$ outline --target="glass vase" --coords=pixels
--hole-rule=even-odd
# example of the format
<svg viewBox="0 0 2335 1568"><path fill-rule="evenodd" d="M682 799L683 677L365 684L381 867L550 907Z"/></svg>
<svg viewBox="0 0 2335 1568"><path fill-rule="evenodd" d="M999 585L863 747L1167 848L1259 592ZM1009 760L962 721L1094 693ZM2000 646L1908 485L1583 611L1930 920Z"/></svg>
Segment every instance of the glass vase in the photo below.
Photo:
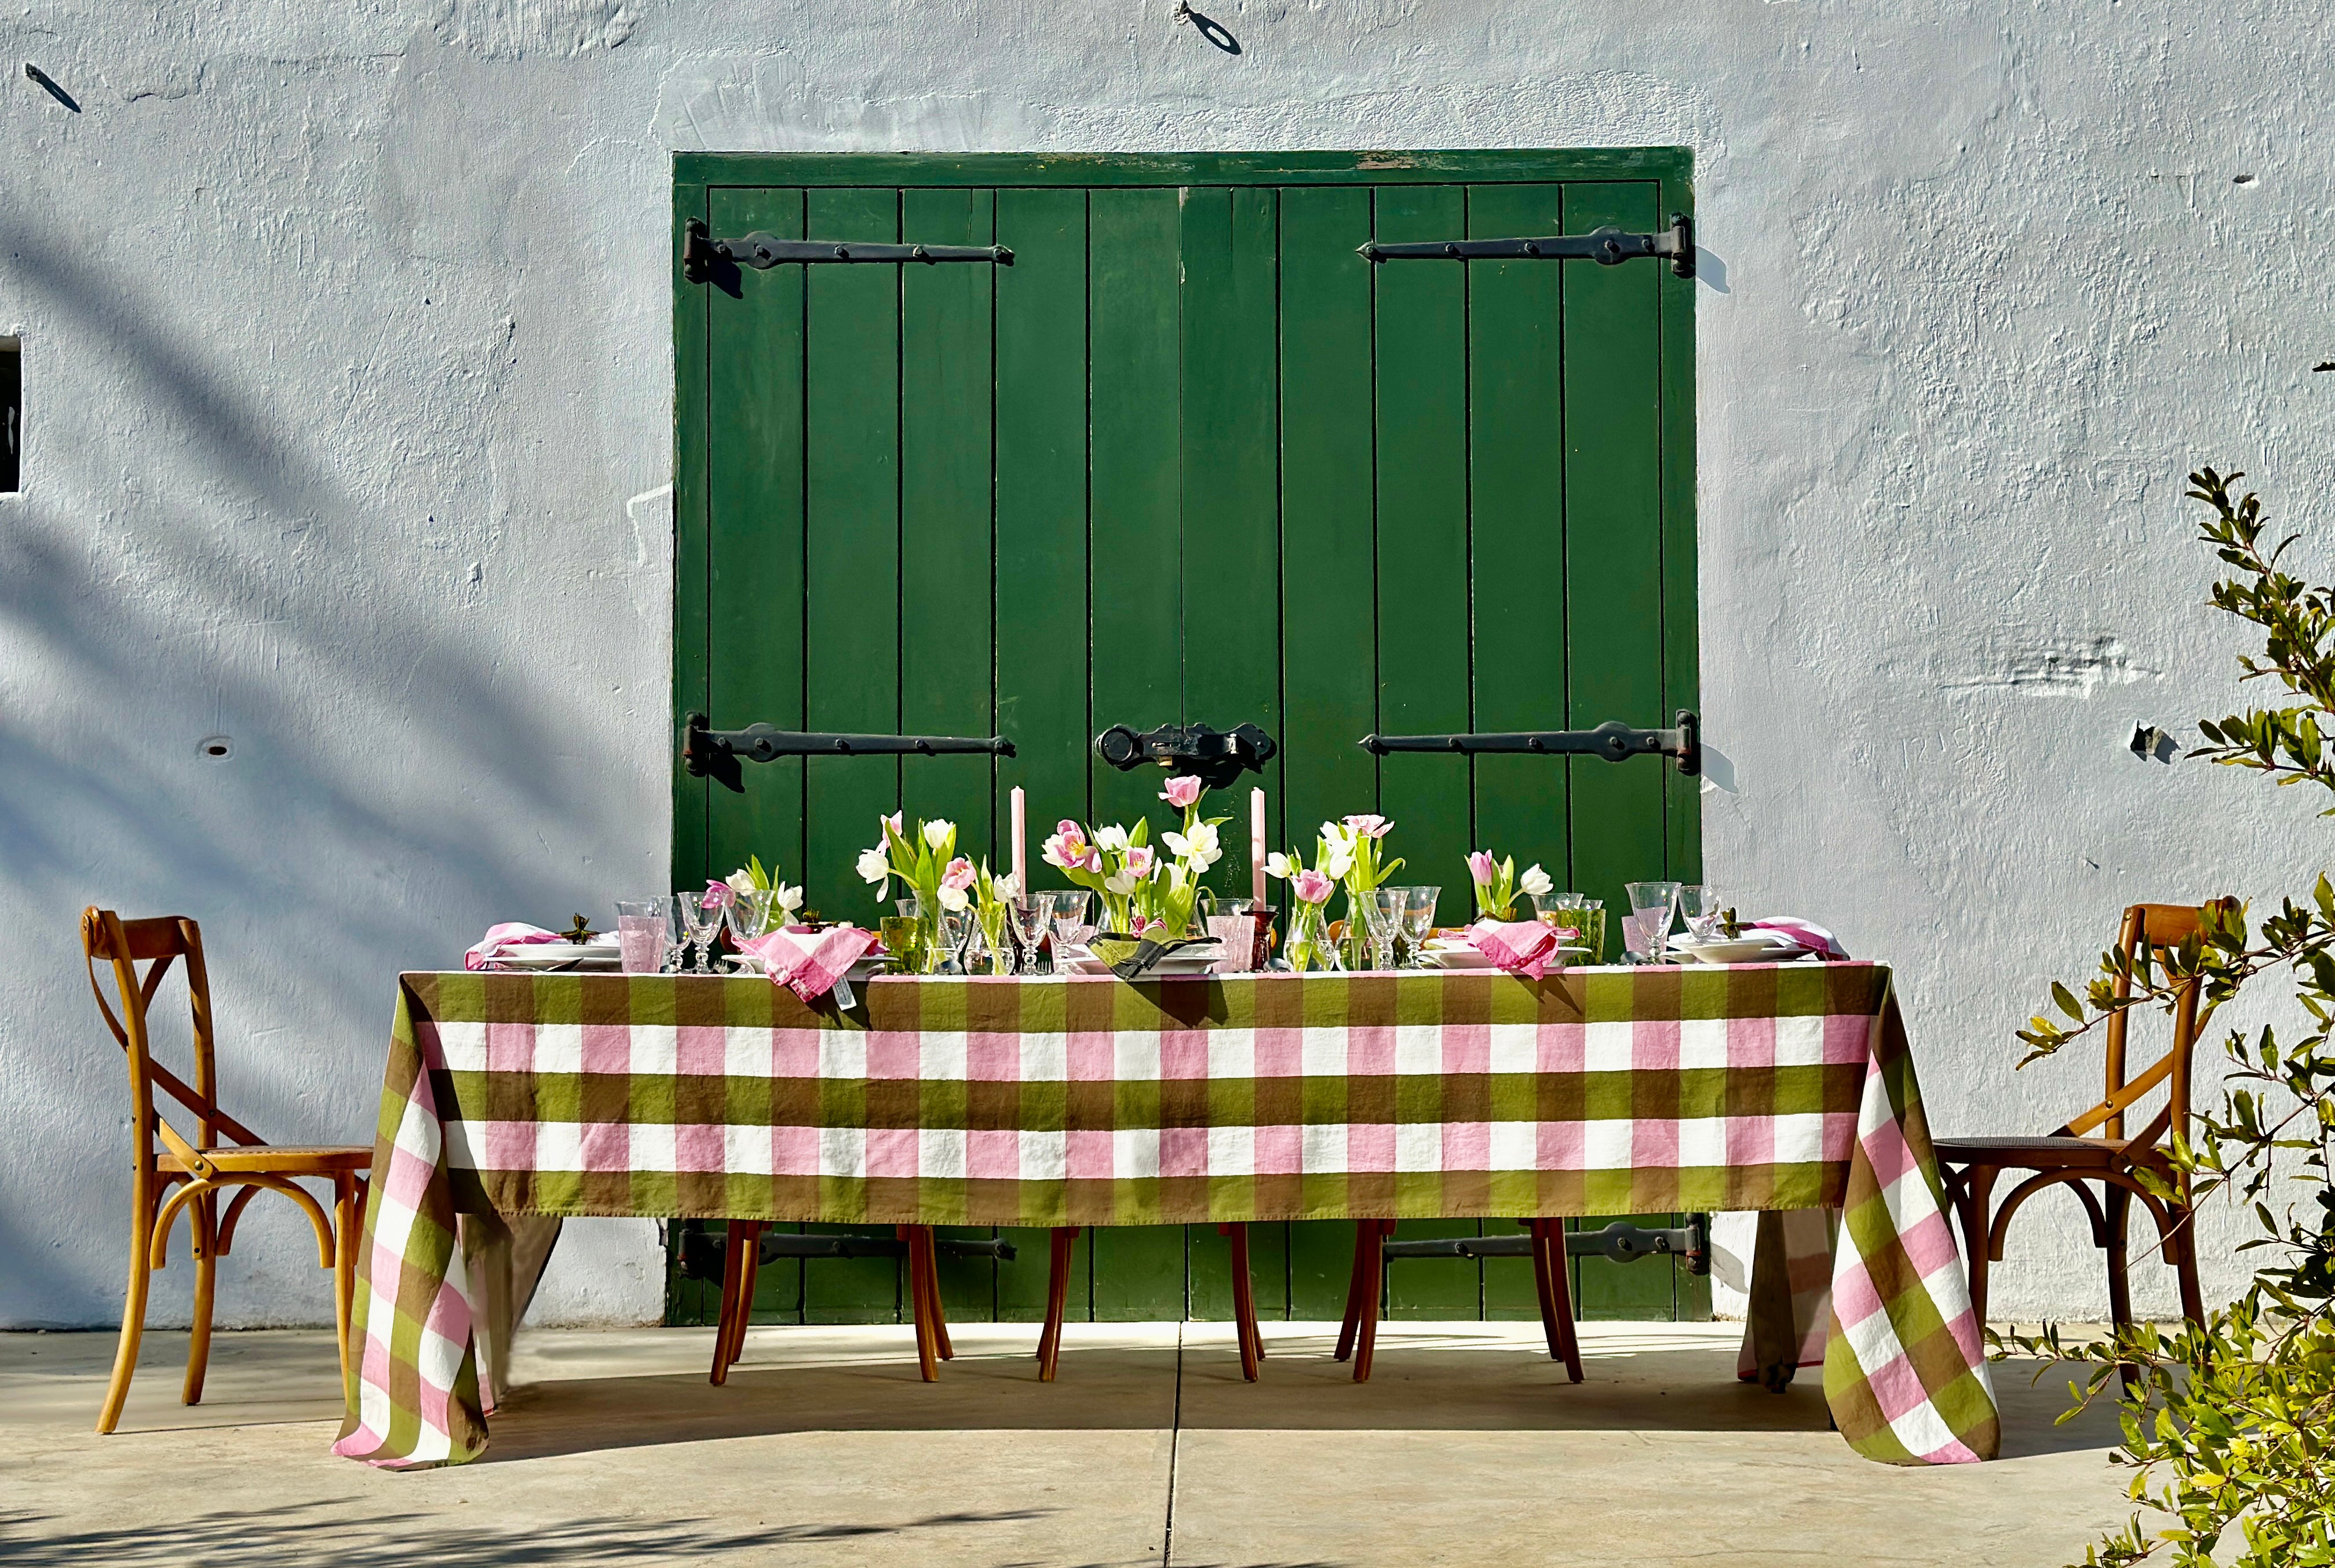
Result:
<svg viewBox="0 0 2335 1568"><path fill-rule="evenodd" d="M1344 968L1337 945L1331 940L1324 905L1298 902L1293 913L1287 951L1291 969L1297 973L1341 971Z"/></svg>

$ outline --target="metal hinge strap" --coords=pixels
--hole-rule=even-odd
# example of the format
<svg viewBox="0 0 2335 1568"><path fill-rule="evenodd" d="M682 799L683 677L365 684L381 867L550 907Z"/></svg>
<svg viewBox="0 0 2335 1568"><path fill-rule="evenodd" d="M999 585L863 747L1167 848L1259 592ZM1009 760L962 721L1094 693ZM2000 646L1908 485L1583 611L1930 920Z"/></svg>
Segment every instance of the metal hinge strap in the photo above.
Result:
<svg viewBox="0 0 2335 1568"><path fill-rule="evenodd" d="M1675 758L1681 774L1691 777L1700 773L1701 751L1698 714L1691 711L1678 711L1673 729L1639 730L1613 720L1590 730L1365 737L1359 744L1377 756L1394 752L1509 753L1592 756L1616 762L1643 754Z"/></svg>
<svg viewBox="0 0 2335 1568"><path fill-rule="evenodd" d="M1401 259L1588 259L1608 266L1638 257L1671 260L1675 276L1688 279L1695 276L1691 218L1674 212L1669 230L1656 234L1633 234L1605 227L1584 235L1398 243L1365 242L1357 252L1374 264Z"/></svg>
<svg viewBox="0 0 2335 1568"><path fill-rule="evenodd" d="M1013 253L1003 246L969 246L826 240L787 240L759 230L736 238L712 238L702 220L691 219L684 225L683 275L690 282L705 282L714 264L723 262L765 270L784 264L936 264L947 262L982 262L1003 266L1012 266Z"/></svg>
<svg viewBox="0 0 2335 1568"><path fill-rule="evenodd" d="M685 771L693 777L711 777L733 790L743 792L738 767L741 761L770 762L783 757L982 754L1012 757L1016 752L1011 740L1002 735L983 738L797 731L778 730L761 722L739 731L711 730L706 714L693 712L685 717L679 752Z"/></svg>

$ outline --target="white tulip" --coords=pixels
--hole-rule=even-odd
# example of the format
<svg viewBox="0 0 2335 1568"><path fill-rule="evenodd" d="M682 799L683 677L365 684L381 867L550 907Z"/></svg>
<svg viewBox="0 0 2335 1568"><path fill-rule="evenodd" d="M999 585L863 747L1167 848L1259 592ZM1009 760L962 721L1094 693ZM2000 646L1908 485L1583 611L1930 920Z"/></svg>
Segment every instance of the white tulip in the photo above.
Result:
<svg viewBox="0 0 2335 1568"><path fill-rule="evenodd" d="M1139 879L1124 869L1106 879L1106 890L1117 896L1125 896L1133 893Z"/></svg>
<svg viewBox="0 0 2335 1568"><path fill-rule="evenodd" d="M1536 863L1526 869L1519 878L1517 885L1519 891L1528 896L1536 896L1547 894L1553 887L1552 880L1539 864Z"/></svg>
<svg viewBox="0 0 2335 1568"><path fill-rule="evenodd" d="M727 886L739 894L747 894L755 890L751 872L741 868L732 872L724 879Z"/></svg>
<svg viewBox="0 0 2335 1568"><path fill-rule="evenodd" d="M857 869L859 875L871 885L881 886L888 879L890 873L889 858L886 849L879 847L862 851L857 861Z"/></svg>
<svg viewBox="0 0 2335 1568"><path fill-rule="evenodd" d="M1265 868L1268 876L1279 879L1285 879L1293 874L1291 860L1284 853L1276 851L1268 855Z"/></svg>
<svg viewBox="0 0 2335 1568"><path fill-rule="evenodd" d="M1128 830L1122 826L1113 824L1106 826L1097 830L1094 839L1096 847L1105 851L1115 852L1124 851L1129 846Z"/></svg>
<svg viewBox="0 0 2335 1568"><path fill-rule="evenodd" d="M938 898L944 911L961 914L968 905L968 895L964 889L944 884L938 890Z"/></svg>
<svg viewBox="0 0 2335 1568"><path fill-rule="evenodd" d="M955 824L945 819L935 819L925 823L924 827L924 837L928 847L938 851L955 831Z"/></svg>
<svg viewBox="0 0 2335 1568"><path fill-rule="evenodd" d="M994 876L992 885L994 896L1001 901L1010 901L1018 896L1020 890L1018 881L1011 873Z"/></svg>
<svg viewBox="0 0 2335 1568"><path fill-rule="evenodd" d="M798 912L804 904L805 895L802 887L787 886L781 882L778 886L775 896L775 902L779 909L790 915Z"/></svg>
<svg viewBox="0 0 2335 1568"><path fill-rule="evenodd" d="M1353 857L1351 848L1332 845L1328 857L1323 861L1318 868L1334 881L1342 881L1353 867Z"/></svg>

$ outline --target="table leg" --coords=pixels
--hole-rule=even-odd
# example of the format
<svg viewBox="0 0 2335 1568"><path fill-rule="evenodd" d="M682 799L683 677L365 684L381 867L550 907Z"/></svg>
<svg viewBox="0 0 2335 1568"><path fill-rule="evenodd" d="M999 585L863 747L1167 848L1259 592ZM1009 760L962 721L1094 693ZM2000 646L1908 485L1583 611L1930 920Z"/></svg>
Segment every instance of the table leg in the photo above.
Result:
<svg viewBox="0 0 2335 1568"><path fill-rule="evenodd" d="M724 1385L731 1360L729 1350L734 1319L743 1312L739 1286L742 1272L744 1249L741 1240L746 1222L732 1221L728 1225L723 1252L723 1274L709 1381L715 1386Z"/></svg>
<svg viewBox="0 0 2335 1568"><path fill-rule="evenodd" d="M1355 1382L1368 1381L1372 1369L1383 1274L1383 1241L1395 1226L1391 1220L1365 1221L1365 1231L1358 1239L1361 1278L1358 1303L1359 1312L1353 1355Z"/></svg>
<svg viewBox="0 0 2335 1568"><path fill-rule="evenodd" d="M1569 1267L1562 1220L1545 1219L1535 1222L1539 1239L1535 1262L1542 1296L1545 1322L1551 1331L1551 1355L1565 1365L1569 1381L1578 1384L1585 1379L1573 1305L1570 1297Z"/></svg>
<svg viewBox="0 0 2335 1568"><path fill-rule="evenodd" d="M1079 1226L1054 1227L1051 1238L1048 1303L1038 1351L1041 1381L1055 1380L1063 1331L1071 1253Z"/></svg>
<svg viewBox="0 0 2335 1568"><path fill-rule="evenodd" d="M1262 1353L1261 1334L1256 1322L1250 1265L1247 1224L1236 1223L1219 1225L1219 1230L1229 1236L1237 1336L1244 1379L1250 1382L1257 1381Z"/></svg>
<svg viewBox="0 0 2335 1568"><path fill-rule="evenodd" d="M935 1233L931 1226L920 1226L918 1230L921 1237L925 1290L925 1307L929 1314L937 1353L942 1361L954 1360L953 1344L949 1335L939 1289Z"/></svg>
<svg viewBox="0 0 2335 1568"><path fill-rule="evenodd" d="M904 1224L896 1227L896 1233L906 1244L909 1273L908 1288L921 1379L926 1382L937 1382L937 1357L929 1316L924 1306L925 1293L928 1288L925 1253L917 1234L926 1227Z"/></svg>
<svg viewBox="0 0 2335 1568"><path fill-rule="evenodd" d="M1358 1329L1364 1273L1364 1248L1370 1244L1375 1221L1356 1221L1356 1241L1343 1318L1333 1360L1346 1361L1352 1353Z"/></svg>

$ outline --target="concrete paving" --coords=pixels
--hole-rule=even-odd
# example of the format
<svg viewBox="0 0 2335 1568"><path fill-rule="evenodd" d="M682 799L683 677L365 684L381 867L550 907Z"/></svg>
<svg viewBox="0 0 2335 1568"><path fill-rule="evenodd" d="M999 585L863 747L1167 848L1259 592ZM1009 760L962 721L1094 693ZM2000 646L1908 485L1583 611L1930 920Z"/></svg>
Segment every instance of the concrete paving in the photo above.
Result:
<svg viewBox="0 0 2335 1568"><path fill-rule="evenodd" d="M537 1331L524 1338L517 1367L527 1386L497 1418L489 1456L471 1466L391 1476L328 1456L339 1406L330 1337L308 1331L220 1335L202 1406L178 1403L182 1334L153 1333L120 1432L91 1432L113 1347L111 1334L0 1334L0 1564L273 1568L628 1563L1042 1565L1613 1564L1685 1563L2039 1568L2067 1563L2127 1512L2108 1412L2055 1428L2066 1378L1998 1368L2007 1421L2006 1457L1983 1466L1900 1470L1859 1459L1829 1430L1815 1374L1781 1397L1733 1381L1734 1331L1726 1325L1584 1325L1588 1381L1571 1387L1538 1347L1536 1324L1406 1324L1384 1330L1373 1382L1358 1388L1328 1355L1334 1324L1269 1324L1264 1382L1243 1384L1228 1325L1073 1325L1056 1385L1036 1381L1033 1327L965 1325L938 1385L919 1383L906 1328L757 1329L726 1388L705 1383L711 1331Z"/></svg>

